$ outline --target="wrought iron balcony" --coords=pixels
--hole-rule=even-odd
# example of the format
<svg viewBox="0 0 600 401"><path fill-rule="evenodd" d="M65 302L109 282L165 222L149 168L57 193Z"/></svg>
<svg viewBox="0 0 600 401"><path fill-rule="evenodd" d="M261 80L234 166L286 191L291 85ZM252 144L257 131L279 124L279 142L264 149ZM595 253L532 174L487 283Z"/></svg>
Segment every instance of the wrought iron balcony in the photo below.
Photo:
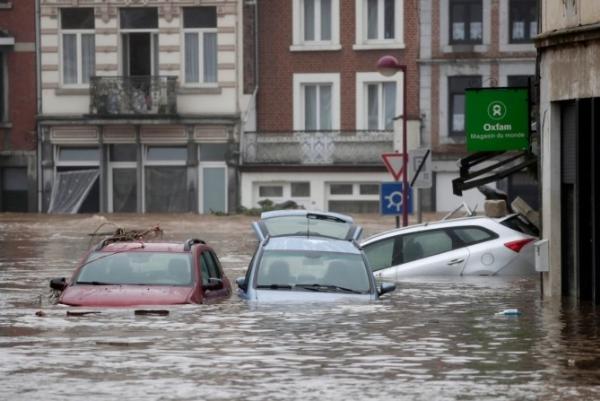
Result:
<svg viewBox="0 0 600 401"><path fill-rule="evenodd" d="M333 164L344 165L373 165L381 163L380 154L393 151L393 131L290 131L288 132L245 132L242 144L242 164L256 164L329 165Z"/></svg>
<svg viewBox="0 0 600 401"><path fill-rule="evenodd" d="M96 76L91 78L90 87L90 114L104 116L134 116L143 115L164 116L176 114L176 92L177 78L169 76L119 77L104 77Z"/></svg>

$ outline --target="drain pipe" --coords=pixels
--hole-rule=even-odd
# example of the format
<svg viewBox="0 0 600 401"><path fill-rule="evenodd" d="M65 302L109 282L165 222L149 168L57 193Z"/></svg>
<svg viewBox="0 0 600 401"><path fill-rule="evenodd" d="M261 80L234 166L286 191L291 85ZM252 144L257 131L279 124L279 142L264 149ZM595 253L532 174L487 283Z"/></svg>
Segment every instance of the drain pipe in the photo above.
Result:
<svg viewBox="0 0 600 401"><path fill-rule="evenodd" d="M40 0L35 0L35 27L36 49L36 114L36 130L37 148L36 152L37 184L37 209L38 213L42 213L42 191L43 187L42 166L42 136L41 125L39 119L41 115L41 34L41 30L40 26L41 22L41 7Z"/></svg>

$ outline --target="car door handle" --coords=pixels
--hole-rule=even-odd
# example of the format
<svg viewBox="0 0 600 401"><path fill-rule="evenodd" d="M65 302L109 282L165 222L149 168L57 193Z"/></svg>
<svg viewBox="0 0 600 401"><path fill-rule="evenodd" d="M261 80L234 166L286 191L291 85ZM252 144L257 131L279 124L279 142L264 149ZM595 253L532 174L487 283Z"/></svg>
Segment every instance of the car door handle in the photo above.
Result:
<svg viewBox="0 0 600 401"><path fill-rule="evenodd" d="M453 259L448 262L447 261L447 265L452 266L452 265L456 265L461 263L464 262L465 259L463 258L456 258L458 259Z"/></svg>

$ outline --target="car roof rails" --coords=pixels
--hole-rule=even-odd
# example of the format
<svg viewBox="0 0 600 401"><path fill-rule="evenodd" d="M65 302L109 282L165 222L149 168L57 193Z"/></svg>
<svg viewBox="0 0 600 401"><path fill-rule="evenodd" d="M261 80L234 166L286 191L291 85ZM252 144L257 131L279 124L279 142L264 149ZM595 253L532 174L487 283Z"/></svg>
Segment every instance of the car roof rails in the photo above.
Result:
<svg viewBox="0 0 600 401"><path fill-rule="evenodd" d="M203 240L196 238L190 238L186 240L184 244L184 251L190 251L192 246L198 244L205 244L207 243Z"/></svg>
<svg viewBox="0 0 600 401"><path fill-rule="evenodd" d="M146 240L158 237L162 238L163 230L157 225L145 230L132 230L134 229L127 230L119 226L113 233L111 233L98 244L94 249L97 251L112 243L137 241L142 242ZM107 235L98 233L98 230L102 225L93 233L89 235L93 237L97 235Z"/></svg>

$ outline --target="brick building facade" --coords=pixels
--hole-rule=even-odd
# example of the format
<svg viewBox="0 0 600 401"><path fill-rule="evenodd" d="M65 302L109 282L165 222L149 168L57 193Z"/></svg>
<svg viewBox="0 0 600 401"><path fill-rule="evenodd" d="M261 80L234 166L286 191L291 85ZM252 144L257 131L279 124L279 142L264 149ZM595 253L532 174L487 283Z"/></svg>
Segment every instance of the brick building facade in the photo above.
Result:
<svg viewBox="0 0 600 401"><path fill-rule="evenodd" d="M0 211L36 211L36 168L35 157L36 143L35 126L36 105L35 6L35 0L18 1L2 0L0 4L0 173Z"/></svg>
<svg viewBox="0 0 600 401"><path fill-rule="evenodd" d="M258 85L254 126L247 125L242 141L242 206L251 207L266 199L278 202L291 199L305 207L344 212L379 211L378 184L390 180L379 154L400 149L402 104L407 100L409 148L419 145L418 69L416 64L419 48L418 9L416 0L288 0L262 0L257 2ZM406 68L407 99L403 99L404 76L400 71L388 78L378 73L376 67L378 59L385 55L394 55Z"/></svg>

